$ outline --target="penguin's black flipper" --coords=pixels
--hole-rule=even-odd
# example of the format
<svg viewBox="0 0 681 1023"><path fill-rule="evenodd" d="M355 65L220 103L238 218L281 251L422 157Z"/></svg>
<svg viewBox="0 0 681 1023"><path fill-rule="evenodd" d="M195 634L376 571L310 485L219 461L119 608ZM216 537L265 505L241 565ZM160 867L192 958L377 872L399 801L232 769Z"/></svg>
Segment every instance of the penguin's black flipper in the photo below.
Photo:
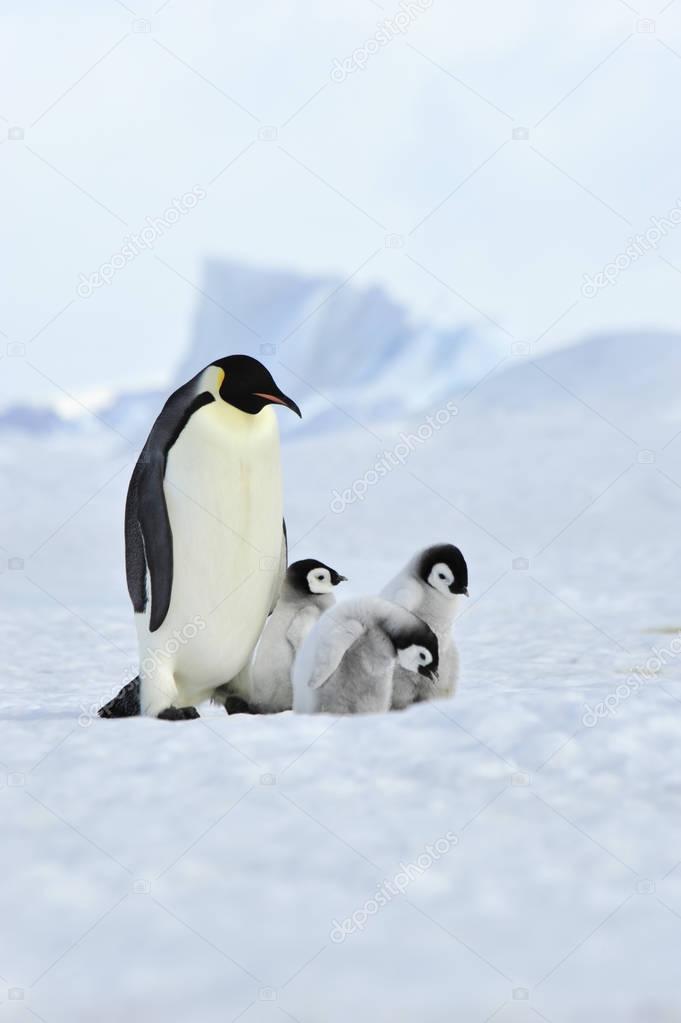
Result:
<svg viewBox="0 0 681 1023"><path fill-rule="evenodd" d="M141 714L140 695L140 680L136 677L121 690L118 695L98 711L98 716L105 719L122 718L137 716Z"/></svg>
<svg viewBox="0 0 681 1023"><path fill-rule="evenodd" d="M164 482L168 454L193 414L216 399L208 392L197 394L198 376L174 393L167 401L152 430L133 473L127 497L125 530L126 546L126 565L128 588L135 613L141 614L145 612L151 597L150 632L155 632L163 625L170 606L173 581L173 539L164 490ZM147 591L147 571L151 582L151 595Z"/></svg>
<svg viewBox="0 0 681 1023"><path fill-rule="evenodd" d="M164 491L164 481L166 458L154 452L140 476L137 509L138 519L151 586L151 611L149 629L152 633L157 631L165 621L170 605L174 571L172 531Z"/></svg>

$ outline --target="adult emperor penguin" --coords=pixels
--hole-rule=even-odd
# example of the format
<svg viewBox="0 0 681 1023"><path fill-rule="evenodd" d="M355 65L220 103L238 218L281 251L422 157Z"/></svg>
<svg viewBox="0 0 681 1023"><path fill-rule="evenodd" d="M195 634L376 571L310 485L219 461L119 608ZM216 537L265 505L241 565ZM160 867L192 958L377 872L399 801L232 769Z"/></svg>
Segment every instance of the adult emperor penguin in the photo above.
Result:
<svg viewBox="0 0 681 1023"><path fill-rule="evenodd" d="M409 611L382 599L373 597L343 602L324 614L305 640L296 658L293 674L294 710L299 713L330 713L335 714L380 713L390 711L393 683L393 675L397 664L417 678L432 679L437 675L439 656L437 638L430 627Z"/></svg>
<svg viewBox="0 0 681 1023"><path fill-rule="evenodd" d="M250 660L266 620L277 601L287 561L278 426L272 406L281 404L300 416L298 405L281 391L265 366L249 356L236 355L217 360L171 396L153 427L131 479L127 502L125 527L127 580L137 626L140 656L139 706L143 714L169 720L198 717L195 705L211 697L217 688L235 679Z"/></svg>
<svg viewBox="0 0 681 1023"><path fill-rule="evenodd" d="M317 560L307 559L292 564L288 569L278 604L268 620L257 648L249 674L249 707L252 712L269 714L292 710L293 694L291 675L296 654L305 639L323 613L335 605L334 589L347 579L335 570Z"/></svg>
<svg viewBox="0 0 681 1023"><path fill-rule="evenodd" d="M432 682L425 681L399 667L395 671L393 690L392 710L401 710L416 702L427 700L448 698L454 695L459 675L459 655L452 636L452 628L461 595L468 595L468 568L465 558L458 548L449 544L440 544L419 552L385 588L381 596L415 613L432 628L439 640L440 666L438 678Z"/></svg>

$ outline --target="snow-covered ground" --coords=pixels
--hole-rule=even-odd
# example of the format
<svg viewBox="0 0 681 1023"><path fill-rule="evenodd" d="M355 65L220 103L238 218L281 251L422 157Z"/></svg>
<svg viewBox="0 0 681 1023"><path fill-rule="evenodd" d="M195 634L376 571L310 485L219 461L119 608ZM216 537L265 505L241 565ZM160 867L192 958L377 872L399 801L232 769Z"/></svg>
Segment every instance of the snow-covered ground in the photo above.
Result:
<svg viewBox="0 0 681 1023"><path fill-rule="evenodd" d="M122 567L122 508L135 447L109 431L36 440L5 432L0 450L1 635L5 666L0 709L1 878L0 1009L7 1020L59 1023L145 1021L356 1023L615 1020L681 1020L678 956L681 936L681 617L679 578L681 555L681 354L675 339L632 338L599 342L534 363L509 361L466 396L458 394L439 428L348 419L347 431L287 438L285 450L288 519L294 557L319 556L352 578L346 594L377 590L416 548L435 541L457 542L470 562L472 598L458 624L464 672L457 700L380 718L228 717L207 706L200 722L98 721L93 712L135 671L135 648ZM370 472L385 450L406 462L377 481Z"/></svg>

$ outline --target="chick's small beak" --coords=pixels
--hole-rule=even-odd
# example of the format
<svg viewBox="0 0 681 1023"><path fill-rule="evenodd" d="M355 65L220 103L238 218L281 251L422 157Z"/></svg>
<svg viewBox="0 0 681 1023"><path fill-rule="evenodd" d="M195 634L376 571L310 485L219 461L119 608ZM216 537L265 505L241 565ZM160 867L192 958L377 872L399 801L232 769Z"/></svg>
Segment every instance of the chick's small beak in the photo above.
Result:
<svg viewBox="0 0 681 1023"><path fill-rule="evenodd" d="M262 392L255 392L255 396L259 397L272 404L278 404L286 407L295 413L298 417L302 419L302 414L299 407L292 399L281 393L276 395Z"/></svg>

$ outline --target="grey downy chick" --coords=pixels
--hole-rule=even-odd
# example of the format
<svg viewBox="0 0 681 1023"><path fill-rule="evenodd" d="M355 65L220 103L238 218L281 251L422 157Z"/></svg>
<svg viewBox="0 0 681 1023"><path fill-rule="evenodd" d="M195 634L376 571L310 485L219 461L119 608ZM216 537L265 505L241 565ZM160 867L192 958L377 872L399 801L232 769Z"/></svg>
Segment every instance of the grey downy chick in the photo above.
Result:
<svg viewBox="0 0 681 1023"><path fill-rule="evenodd" d="M405 567L383 590L381 596L414 613L430 626L438 637L440 654L439 676L433 681L418 677L398 666L394 678L392 709L401 711L414 703L429 700L452 698L458 683L460 666L459 655L452 634L452 629L462 595L468 596L468 568L465 558L458 548L448 543L430 547L417 553Z"/></svg>
<svg viewBox="0 0 681 1023"><path fill-rule="evenodd" d="M437 674L439 658L437 638L432 630L414 614L380 598L370 597L344 602L324 614L306 639L297 655L293 672L294 710L298 713L354 714L387 712L391 708L394 671L397 665L419 678L431 679Z"/></svg>
<svg viewBox="0 0 681 1023"><path fill-rule="evenodd" d="M250 694L248 701L252 712L268 714L292 710L293 694L291 674L296 653L323 613L336 604L334 589L347 579L331 567L315 559L306 559L293 564L288 568L279 601L267 622L250 668L248 687Z"/></svg>

